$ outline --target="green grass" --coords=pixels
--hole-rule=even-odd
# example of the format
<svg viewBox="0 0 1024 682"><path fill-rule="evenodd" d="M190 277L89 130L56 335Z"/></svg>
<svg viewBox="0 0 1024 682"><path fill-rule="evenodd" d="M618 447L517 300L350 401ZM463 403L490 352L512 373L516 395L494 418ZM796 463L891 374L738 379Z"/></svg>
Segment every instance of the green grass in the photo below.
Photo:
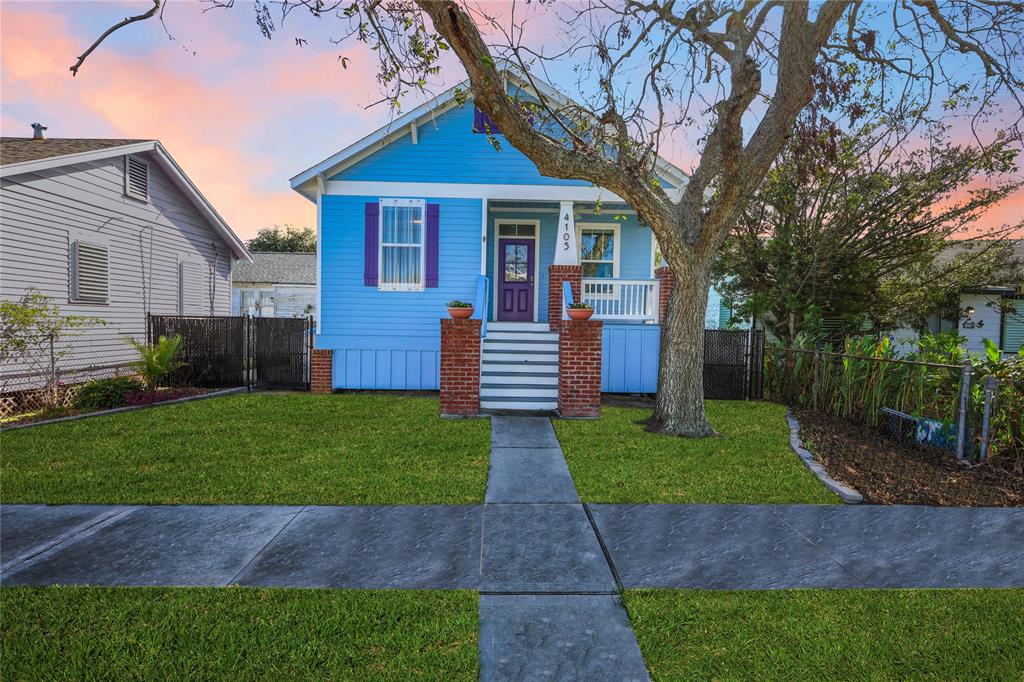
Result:
<svg viewBox="0 0 1024 682"><path fill-rule="evenodd" d="M555 429L581 498L588 502L623 503L838 503L838 498L826 490L805 467L790 447L784 405L754 401L708 401L707 406L710 422L723 437L694 440L655 434L645 431L644 423L650 415L650 410L610 407L604 407L598 420L555 420Z"/></svg>
<svg viewBox="0 0 1024 682"><path fill-rule="evenodd" d="M7 432L0 436L0 498L4 503L267 504L449 504L482 502L485 493L489 447L488 420L451 420L438 417L438 403L432 399L363 395L315 395L296 393L259 393L211 399Z"/></svg>
<svg viewBox="0 0 1024 682"><path fill-rule="evenodd" d="M624 598L642 651L654 680L1024 680L1024 590L807 590L761 592L627 591Z"/></svg>
<svg viewBox="0 0 1024 682"><path fill-rule="evenodd" d="M0 642L5 680L159 679L196 680L208 679L265 680L319 679L330 680L477 680L478 597L473 592L269 590L235 588L112 588L52 587L0 589Z"/></svg>

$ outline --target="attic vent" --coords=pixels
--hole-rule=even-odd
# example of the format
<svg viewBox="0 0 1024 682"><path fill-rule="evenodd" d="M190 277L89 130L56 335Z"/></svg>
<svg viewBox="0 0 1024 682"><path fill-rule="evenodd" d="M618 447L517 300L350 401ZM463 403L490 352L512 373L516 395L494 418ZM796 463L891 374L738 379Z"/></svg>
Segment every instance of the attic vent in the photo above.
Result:
<svg viewBox="0 0 1024 682"><path fill-rule="evenodd" d="M125 181L125 193L130 196L148 201L148 182L149 178L148 163L140 158L133 156L126 156Z"/></svg>
<svg viewBox="0 0 1024 682"><path fill-rule="evenodd" d="M108 249L104 246L77 241L73 243L73 297L74 302L104 304L108 302L109 277L108 262Z"/></svg>

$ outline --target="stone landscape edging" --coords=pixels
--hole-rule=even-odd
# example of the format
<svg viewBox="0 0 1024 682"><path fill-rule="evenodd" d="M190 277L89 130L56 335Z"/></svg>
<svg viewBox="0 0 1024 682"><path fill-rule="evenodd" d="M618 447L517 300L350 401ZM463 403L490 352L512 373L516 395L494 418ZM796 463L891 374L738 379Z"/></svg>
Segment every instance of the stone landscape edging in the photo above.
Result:
<svg viewBox="0 0 1024 682"><path fill-rule="evenodd" d="M94 417L114 414L163 406L192 401L224 396L249 391L248 387L236 387L203 394L190 396L144 405L130 406L92 412L76 415L71 415L21 424L15 424L0 428L0 432L9 431Z"/></svg>
<svg viewBox="0 0 1024 682"><path fill-rule="evenodd" d="M837 495L845 504L863 504L863 495L851 487L832 478L820 463L816 460L811 452L804 447L799 435L800 424L788 409L786 416L790 430L790 445L806 466L821 482L824 486Z"/></svg>

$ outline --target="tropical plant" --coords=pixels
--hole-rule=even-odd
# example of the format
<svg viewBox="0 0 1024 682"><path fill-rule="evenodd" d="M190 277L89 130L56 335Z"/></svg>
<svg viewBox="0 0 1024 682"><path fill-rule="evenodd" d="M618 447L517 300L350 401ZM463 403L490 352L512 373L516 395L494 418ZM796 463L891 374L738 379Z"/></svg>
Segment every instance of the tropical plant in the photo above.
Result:
<svg viewBox="0 0 1024 682"><path fill-rule="evenodd" d="M74 397L74 407L84 410L109 409L123 406L127 404L129 394L140 391L144 388L142 383L136 377L120 376L94 380L86 383L79 387Z"/></svg>
<svg viewBox="0 0 1024 682"><path fill-rule="evenodd" d="M184 364L174 359L182 340L180 336L176 335L171 337L160 336L157 343L150 345L131 340L129 342L139 354L140 360L134 364L143 378L146 389L151 391L158 387L171 372Z"/></svg>

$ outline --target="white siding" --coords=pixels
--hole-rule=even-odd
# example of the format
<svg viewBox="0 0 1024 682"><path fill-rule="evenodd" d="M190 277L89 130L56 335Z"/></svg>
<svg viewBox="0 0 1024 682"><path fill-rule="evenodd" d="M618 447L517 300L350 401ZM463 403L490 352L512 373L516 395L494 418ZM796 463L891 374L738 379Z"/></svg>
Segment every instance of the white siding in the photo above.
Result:
<svg viewBox="0 0 1024 682"><path fill-rule="evenodd" d="M190 313L227 315L230 311L231 254L203 217L155 163L150 163L150 201L146 202L124 196L124 157L106 159L4 178L0 187L0 298L16 301L32 288L47 296L67 314L98 318L107 323L82 329L64 348L59 365L65 369L126 363L135 358L125 339L145 339L145 314L178 314L178 265L188 261L202 279L188 290L185 303ZM86 239L108 244L110 267L109 301L107 305L71 303L69 248L74 239ZM24 371L25 367L5 367L0 370L0 379ZM0 392L16 387L0 385Z"/></svg>

